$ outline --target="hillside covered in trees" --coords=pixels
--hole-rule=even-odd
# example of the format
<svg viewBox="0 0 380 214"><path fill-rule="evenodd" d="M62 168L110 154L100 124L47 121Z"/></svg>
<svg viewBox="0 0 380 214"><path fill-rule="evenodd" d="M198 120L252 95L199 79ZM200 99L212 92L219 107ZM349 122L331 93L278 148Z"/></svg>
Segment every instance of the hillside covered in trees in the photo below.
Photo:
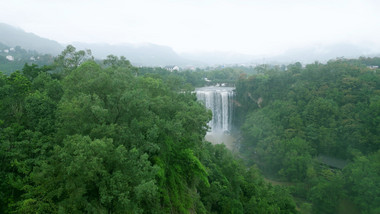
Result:
<svg viewBox="0 0 380 214"><path fill-rule="evenodd" d="M267 177L280 181L287 182L294 196L302 201L305 209L314 213L380 213L380 72L377 66L380 62L380 58L361 58L356 60L339 59L330 61L326 64L314 63L303 67L298 63L289 65L286 71L274 68L260 70L260 73L252 76L242 75L236 86L236 101L237 105L235 119L236 125L241 128L241 133L243 137L241 141L242 151L250 162L258 165Z"/></svg>
<svg viewBox="0 0 380 214"><path fill-rule="evenodd" d="M379 58L339 59L323 64L317 62L306 66L296 63L285 67L263 65L252 68L226 68L210 70L182 71L171 72L161 68L135 67L123 57L109 56L104 60L96 62L89 51L78 51L72 46L68 46L51 64L43 66L32 64L25 64L20 71L0 75L0 213L288 213L378 213L380 201L380 89ZM242 136L239 140L242 154L234 154L221 145L212 145L204 140L211 114L202 104L196 101L196 96L192 93L195 87L223 82L236 86L234 104L234 118L235 130Z"/></svg>
<svg viewBox="0 0 380 214"><path fill-rule="evenodd" d="M100 63L95 62L89 52L77 50L69 45L50 66L25 65L22 70L8 75L0 74L0 213L297 213L294 201L286 189L281 187L274 187L264 181L256 167L246 167L229 151L222 145L212 145L204 140L211 114L201 103L197 102L191 85L181 84L182 77L165 78L148 73L143 75L123 57L110 56Z"/></svg>
<svg viewBox="0 0 380 214"><path fill-rule="evenodd" d="M1 71L5 74L10 74L15 71L20 70L24 67L25 64L34 64L40 66L42 66L52 64L54 59L52 55L46 54L41 54L35 51L26 50L20 47L21 46L10 47L1 43L0 44L0 71Z"/></svg>

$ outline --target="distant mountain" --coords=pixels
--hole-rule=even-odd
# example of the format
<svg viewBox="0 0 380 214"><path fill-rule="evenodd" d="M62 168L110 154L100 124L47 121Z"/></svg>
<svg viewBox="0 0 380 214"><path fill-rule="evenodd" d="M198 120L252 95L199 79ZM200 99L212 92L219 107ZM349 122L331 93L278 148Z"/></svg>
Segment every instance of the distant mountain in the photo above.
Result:
<svg viewBox="0 0 380 214"><path fill-rule="evenodd" d="M103 44L93 44L74 42L73 45L79 50L86 49L90 49L96 58L102 59L111 54L119 56L124 56L135 65L154 66L178 65L182 66L191 65L197 63L190 60L188 60L180 56L169 47L152 44L144 44L140 45L126 44L115 45ZM14 47L19 46L24 49L36 51L40 53L46 54L59 55L66 46L55 41L40 37L32 33L28 33L23 30L4 23L0 23L0 43L1 43L9 47Z"/></svg>
<svg viewBox="0 0 380 214"><path fill-rule="evenodd" d="M375 52L368 47L356 45L348 43L337 43L329 45L320 45L308 46L301 48L291 49L280 55L268 58L267 61L270 62L278 62L289 63L298 61L304 63L311 63L317 61L321 62L325 62L329 60L338 58L342 57L347 58L356 58L362 56L376 56Z"/></svg>
<svg viewBox="0 0 380 214"><path fill-rule="evenodd" d="M299 48L290 49L279 55L265 56L258 56L228 52L209 52L187 53L179 55L185 58L193 60L206 62L207 65L221 65L244 64L248 65L253 64L287 64L296 62L307 63L312 63L316 61L323 62L341 57L348 58L356 58L362 56L368 56L370 57L379 56L380 51L375 51L368 46L356 45L348 43L334 43L336 44L324 45L312 45Z"/></svg>
<svg viewBox="0 0 380 214"><path fill-rule="evenodd" d="M183 53L179 55L183 57L190 60L196 61L200 63L200 65L222 65L239 64L243 64L260 60L256 57L252 55L243 54L231 52L222 52L216 51L214 52L205 52L187 53Z"/></svg>
<svg viewBox="0 0 380 214"><path fill-rule="evenodd" d="M323 62L340 57L349 58L354 58L362 56L375 56L374 52L367 47L355 45L347 43L339 43L328 45L317 45L294 49L290 49L282 54L275 56L258 56L229 52L208 52L186 53L177 54L171 47L164 46L146 43L138 45L134 44L122 44L116 45L102 44L72 43L78 49L91 49L93 54L97 58L104 59L107 55L111 54L119 56L124 56L135 65L154 66L176 65L183 66L189 65L196 66L210 66L225 65L244 64L248 65L253 64L266 64L277 63L286 64L295 62L310 63L317 61Z"/></svg>
<svg viewBox="0 0 380 214"><path fill-rule="evenodd" d="M58 55L64 48L62 45L55 41L48 39L40 37L32 33L28 33L21 29L2 23L0 23L0 42L10 47L20 46L24 49L29 50L34 50L40 53Z"/></svg>
<svg viewBox="0 0 380 214"><path fill-rule="evenodd" d="M228 52L209 52L187 53L178 54L170 47L147 43L138 45L134 44L121 44L113 45L96 43L96 44L74 42L73 44L78 50L89 49L91 50L95 58L102 59L111 54L118 56L125 56L133 64L137 66L164 66L168 65L189 66L206 66L244 64L264 64L279 63L284 64L296 62L309 63L316 61L324 62L331 59L336 59L337 57L354 58L361 56L378 56L379 51L375 52L369 47L344 43L338 43L330 45L321 45L307 46L295 49L291 49L277 56L256 56L244 54ZM36 51L40 53L47 54L58 55L64 49L64 45L52 40L40 37L32 33L28 33L21 29L6 24L0 23L0 42L9 47L14 47L19 46L23 49Z"/></svg>
<svg viewBox="0 0 380 214"><path fill-rule="evenodd" d="M116 45L102 44L79 43L78 42L71 44L78 49L90 49L94 57L102 59L106 58L110 54L118 56L125 56L131 63L135 65L154 66L177 65L183 66L195 64L197 62L190 60L186 59L180 56L175 52L170 47L152 44L141 44L137 45L133 44L120 44Z"/></svg>

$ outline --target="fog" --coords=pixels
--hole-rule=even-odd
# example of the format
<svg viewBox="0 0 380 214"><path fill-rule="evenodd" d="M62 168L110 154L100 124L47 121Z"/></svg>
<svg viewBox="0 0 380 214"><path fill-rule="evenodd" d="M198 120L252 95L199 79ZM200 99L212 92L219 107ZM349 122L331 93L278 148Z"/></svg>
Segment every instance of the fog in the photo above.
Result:
<svg viewBox="0 0 380 214"><path fill-rule="evenodd" d="M283 53L291 49L307 46L323 46L338 43L349 44L367 48L371 52L380 52L380 13L380 2L375 0L337 0L333 1L269 0L265 1L259 0L248 1L244 0L147 0L134 1L118 0L83 0L79 1L69 0L64 1L58 0L16 0L10 1L0 0L1 5L0 21L12 25L19 27L29 32L63 43L79 42L116 44L125 43L139 44L144 43L150 43L172 47L178 53L219 51L255 55L274 55Z"/></svg>

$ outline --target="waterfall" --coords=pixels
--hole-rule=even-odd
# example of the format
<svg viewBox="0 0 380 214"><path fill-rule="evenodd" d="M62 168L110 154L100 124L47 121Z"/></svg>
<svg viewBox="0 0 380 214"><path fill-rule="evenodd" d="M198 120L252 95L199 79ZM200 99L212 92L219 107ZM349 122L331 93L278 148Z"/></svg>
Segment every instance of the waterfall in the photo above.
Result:
<svg viewBox="0 0 380 214"><path fill-rule="evenodd" d="M234 94L234 87L220 87L212 86L210 87L204 87L196 89L196 95L198 100L203 103L207 108L211 110L213 114L212 119L208 124L211 128L210 133L228 133L231 129L232 117L233 105L232 101Z"/></svg>

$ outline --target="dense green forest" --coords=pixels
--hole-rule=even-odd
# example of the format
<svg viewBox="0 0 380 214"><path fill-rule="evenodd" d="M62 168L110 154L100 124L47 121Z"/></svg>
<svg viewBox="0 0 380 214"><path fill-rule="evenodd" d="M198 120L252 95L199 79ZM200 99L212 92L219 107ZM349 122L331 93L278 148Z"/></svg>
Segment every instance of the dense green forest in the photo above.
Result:
<svg viewBox="0 0 380 214"><path fill-rule="evenodd" d="M169 71L164 68L156 67L138 67L138 73L144 75L152 75L152 77L163 79L171 79L171 81L177 81L181 84L186 84L192 87L199 87L224 84L227 86L234 86L239 79L241 75L248 75L257 73L258 68L250 67L238 67L216 68L197 69L194 71L189 70L179 71Z"/></svg>
<svg viewBox="0 0 380 214"><path fill-rule="evenodd" d="M25 65L21 70L8 75L0 72L0 213L297 213L296 206L287 188L272 185L264 181L256 166L247 167L222 145L213 145L203 140L208 129L207 125L212 113L196 100L196 96L192 92L195 84L185 77L186 73L171 76L148 71L134 67L123 57L110 56L98 64L88 51L78 51L69 45L49 66ZM379 157L374 155L370 157L363 156L347 173L353 172L364 162Z"/></svg>
<svg viewBox="0 0 380 214"><path fill-rule="evenodd" d="M286 71L274 68L261 69L258 74L250 76L242 75L236 85L236 108L235 123L241 130L242 137L241 144L241 150L250 164L256 164L268 178L283 182L291 191L294 197L300 202L303 212L324 213L380 213L380 71L377 67L380 63L380 58L363 58L356 59L339 59L330 61L326 64L316 63L302 67L300 63L289 65Z"/></svg>
<svg viewBox="0 0 380 214"><path fill-rule="evenodd" d="M0 213L345 213L380 213L380 73L380 58L336 59L324 64L318 62L304 66L299 63L283 66L260 65L254 68L237 67L171 72L162 68L135 67L125 58L111 55L101 61L93 59L90 51L77 50L69 45L53 62L37 64L20 60L17 73L1 66L0 86ZM240 154L234 154L223 145L214 145L204 140L211 114L196 98L193 92L194 88L219 83L235 84L234 116L235 134L239 136Z"/></svg>

